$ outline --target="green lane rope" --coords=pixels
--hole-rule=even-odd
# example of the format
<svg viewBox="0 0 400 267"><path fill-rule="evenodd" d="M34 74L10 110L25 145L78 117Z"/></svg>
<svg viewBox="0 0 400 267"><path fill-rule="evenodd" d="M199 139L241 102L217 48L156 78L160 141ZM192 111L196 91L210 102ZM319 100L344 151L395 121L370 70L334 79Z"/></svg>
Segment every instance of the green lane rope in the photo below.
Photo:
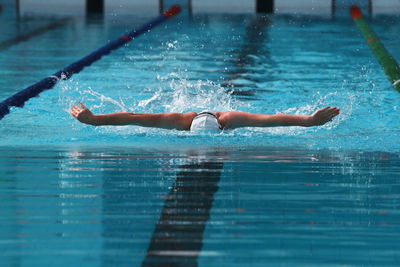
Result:
<svg viewBox="0 0 400 267"><path fill-rule="evenodd" d="M397 91L400 92L400 68L395 60L384 47L368 24L365 20L360 10L357 6L351 6L350 11L351 15L355 23L358 27L370 48L377 59L383 68L389 80Z"/></svg>

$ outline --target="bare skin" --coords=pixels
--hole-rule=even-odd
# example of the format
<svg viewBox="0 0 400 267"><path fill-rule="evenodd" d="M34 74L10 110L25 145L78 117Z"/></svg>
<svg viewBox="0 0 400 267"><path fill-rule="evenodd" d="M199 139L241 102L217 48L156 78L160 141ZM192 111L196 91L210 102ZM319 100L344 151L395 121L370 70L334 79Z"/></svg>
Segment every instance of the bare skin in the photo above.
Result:
<svg viewBox="0 0 400 267"><path fill-rule="evenodd" d="M198 114L194 112L184 113L134 113L126 112L95 115L79 101L79 106L75 105L70 109L70 114L82 123L89 124L94 126L111 125L135 125L145 127L151 127L168 129L189 130L193 119ZM289 126L300 126L307 127L323 125L331 120L339 114L340 110L336 107L329 107L329 106L315 112L315 113L309 116L303 116L287 114L276 114L272 115L264 114L255 114L251 113L234 111L230 112L215 112L219 122L223 129L232 129L244 127L266 127Z"/></svg>

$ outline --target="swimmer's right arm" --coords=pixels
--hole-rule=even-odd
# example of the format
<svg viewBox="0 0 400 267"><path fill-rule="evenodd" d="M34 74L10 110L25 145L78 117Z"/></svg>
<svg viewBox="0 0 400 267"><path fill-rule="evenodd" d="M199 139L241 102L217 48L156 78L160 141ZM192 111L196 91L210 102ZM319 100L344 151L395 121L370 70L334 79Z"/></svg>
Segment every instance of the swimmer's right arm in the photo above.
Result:
<svg viewBox="0 0 400 267"><path fill-rule="evenodd" d="M125 112L95 115L80 102L78 102L80 106L75 105L70 109L70 114L78 120L83 123L95 126L114 125L135 125L145 127L152 127L168 129L186 130L190 129L191 122L196 113L135 113Z"/></svg>

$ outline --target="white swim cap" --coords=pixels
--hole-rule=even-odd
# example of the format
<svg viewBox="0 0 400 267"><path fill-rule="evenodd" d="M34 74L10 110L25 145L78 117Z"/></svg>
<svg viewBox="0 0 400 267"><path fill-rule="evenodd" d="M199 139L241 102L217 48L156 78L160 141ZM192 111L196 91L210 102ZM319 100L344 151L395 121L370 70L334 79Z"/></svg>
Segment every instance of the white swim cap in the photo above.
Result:
<svg viewBox="0 0 400 267"><path fill-rule="evenodd" d="M217 116L213 113L208 111L204 111L200 113L192 120L192 123L190 129L192 131L198 131L213 130L217 130L215 131L221 130L221 127L218 121Z"/></svg>

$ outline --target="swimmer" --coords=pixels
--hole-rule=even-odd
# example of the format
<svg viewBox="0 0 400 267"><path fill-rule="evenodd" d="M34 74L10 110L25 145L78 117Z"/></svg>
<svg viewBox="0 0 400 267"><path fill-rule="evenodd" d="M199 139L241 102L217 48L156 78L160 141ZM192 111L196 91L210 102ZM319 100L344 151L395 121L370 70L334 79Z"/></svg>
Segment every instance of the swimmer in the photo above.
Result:
<svg viewBox="0 0 400 267"><path fill-rule="evenodd" d="M331 120L340 113L339 108L335 107L326 107L317 111L309 116L303 116L287 114L276 114L272 115L264 114L257 114L233 111L229 112L214 112L206 111L199 113L192 112L186 113L134 113L126 112L95 115L79 101L79 106L75 105L70 109L70 114L82 123L95 126L112 125L135 125L145 127L150 127L181 130L215 130L232 129L244 127L266 127L289 126L300 126L307 127L323 125Z"/></svg>

